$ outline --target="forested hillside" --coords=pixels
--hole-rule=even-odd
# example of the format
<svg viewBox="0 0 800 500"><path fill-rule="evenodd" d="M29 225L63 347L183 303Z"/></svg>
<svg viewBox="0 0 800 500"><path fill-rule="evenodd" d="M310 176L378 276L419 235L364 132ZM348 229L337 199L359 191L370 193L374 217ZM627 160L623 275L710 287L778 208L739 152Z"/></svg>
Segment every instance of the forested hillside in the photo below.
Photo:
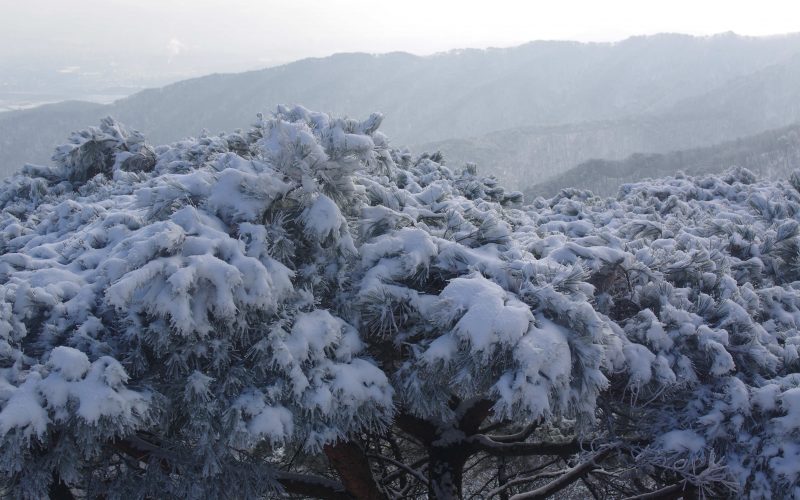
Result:
<svg viewBox="0 0 800 500"><path fill-rule="evenodd" d="M635 154L623 160L615 161L598 159L585 162L545 182L535 184L525 190L527 198L532 199L537 196L549 197L568 187L590 190L600 196L614 196L623 184L647 178L657 178L682 172L693 175L721 172L736 166L749 169L763 179L785 179L795 169L800 167L800 125L794 125L708 147L660 154Z"/></svg>
<svg viewBox="0 0 800 500"><path fill-rule="evenodd" d="M800 86L795 55L800 51L800 35L754 38L725 34L709 37L670 35L638 37L615 43L533 42L516 48L456 51L424 57L401 53L379 55L342 54L246 73L213 75L143 92L106 106L75 103L52 105L22 112L0 113L0 172L8 174L27 162L48 162L52 149L68 132L110 115L140 129L156 142L168 142L197 134L203 126L213 133L232 130L249 122L253 110L296 101L340 115L359 116L379 109L388 116L385 127L397 145L414 146L456 138L439 146L454 160L476 160L511 186L535 178L544 178L593 157L620 159L634 152L662 152L706 145L785 125L800 119L795 92ZM746 80L746 98L736 90L742 88ZM519 130L498 134L484 134L509 129Z"/></svg>
<svg viewBox="0 0 800 500"><path fill-rule="evenodd" d="M699 95L679 102L663 112L611 121L583 123L553 127L529 127L504 130L480 136L425 143L419 150L441 150L451 162L475 161L504 181L520 188L546 181L590 159L621 160L634 153L650 154L697 148L742 138L772 129L781 128L800 120L800 57L795 56L783 63L771 66L748 76L734 79ZM556 178L547 184L555 189L573 186ZM609 186L619 181L611 179ZM760 147L756 140L753 146Z"/></svg>

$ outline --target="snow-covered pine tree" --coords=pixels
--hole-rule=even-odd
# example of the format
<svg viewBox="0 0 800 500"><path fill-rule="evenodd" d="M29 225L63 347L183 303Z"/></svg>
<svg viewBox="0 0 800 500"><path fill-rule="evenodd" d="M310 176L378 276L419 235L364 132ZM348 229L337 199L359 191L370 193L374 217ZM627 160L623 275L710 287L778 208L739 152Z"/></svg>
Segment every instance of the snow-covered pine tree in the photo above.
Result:
<svg viewBox="0 0 800 500"><path fill-rule="evenodd" d="M353 432L384 430L392 412L392 390L383 372L361 355L363 344L354 328L335 314L348 267L356 252L345 214L357 207L351 176L363 161L376 161L371 139L352 133L351 127L369 127L376 117L362 124L314 115L317 122L261 118L249 135L205 136L154 150L143 143L140 135L107 118L100 127L78 133L55 154L52 168L28 167L6 183L2 193L2 317L0 423L5 493L18 498L44 498L51 487L64 484L89 497L133 498L170 496L179 498L258 497L277 491L283 476L276 465L298 446L311 453ZM330 488L328 480L310 478L307 487ZM289 473L286 484L302 484Z"/></svg>
<svg viewBox="0 0 800 500"><path fill-rule="evenodd" d="M27 166L0 189L0 475L5 493L17 497L265 497L279 493L320 498L543 498L570 489L575 496L681 495L798 496L800 410L798 368L798 192L788 184L760 184L745 170L718 177L669 179L626 186L617 199L602 200L575 189L528 206L470 165L457 172L446 167L440 154L416 156L388 146L376 114L364 121L338 119L296 107L259 120L249 131L201 137L153 148L140 135L109 119L70 138L49 167Z"/></svg>

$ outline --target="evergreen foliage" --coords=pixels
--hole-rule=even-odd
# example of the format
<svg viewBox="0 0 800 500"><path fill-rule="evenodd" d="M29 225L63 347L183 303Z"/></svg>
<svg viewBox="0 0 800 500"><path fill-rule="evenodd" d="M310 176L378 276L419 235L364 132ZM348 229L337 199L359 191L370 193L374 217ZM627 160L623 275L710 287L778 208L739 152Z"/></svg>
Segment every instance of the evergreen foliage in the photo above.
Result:
<svg viewBox="0 0 800 500"><path fill-rule="evenodd" d="M791 182L763 183L741 168L720 177L676 178L628 185L615 201L573 189L522 207L520 193L506 191L474 168L450 169L439 154L418 156L389 146L376 113L363 121L333 118L301 108L280 108L272 117L259 116L251 130L190 139L154 148L139 134L110 119L73 137L57 150L51 167L27 166L0 189L0 481L4 494L16 498L75 497L140 498L255 498L282 495L325 498L542 498L556 494L618 498L642 494L771 497L800 496L800 353L800 224L800 195Z"/></svg>

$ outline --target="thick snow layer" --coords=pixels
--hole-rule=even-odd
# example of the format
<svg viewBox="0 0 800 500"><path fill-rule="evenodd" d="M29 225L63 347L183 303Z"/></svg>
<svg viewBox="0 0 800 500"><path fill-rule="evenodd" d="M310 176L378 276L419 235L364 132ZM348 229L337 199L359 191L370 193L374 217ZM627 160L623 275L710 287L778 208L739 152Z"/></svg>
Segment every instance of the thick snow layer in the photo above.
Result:
<svg viewBox="0 0 800 500"><path fill-rule="evenodd" d="M76 133L55 153L53 166L29 166L3 184L0 201L0 479L31 471L52 474L58 463L76 464L65 479L75 483L97 470L96 457L123 453L112 444L136 439L160 460L184 459L187 476L160 478L172 497L235 473L249 476L248 484L271 484L258 467L280 461L287 449L313 454L333 441L386 430L398 410L434 422L448 444L466 438L456 424L466 401L489 401L490 420L542 425L554 433L574 434L586 443L623 445L634 469L659 470L691 482L707 480L756 496L789 497L800 474L797 437L800 430L800 183L798 174L789 182L759 183L746 170L700 178L680 177L625 185L616 199L601 199L575 189L525 205L490 178L443 165L438 155L417 156L389 147L376 114L363 122L282 106L273 117L260 116L250 131L191 138L154 149L137 133L108 118L99 127ZM117 472L131 484L143 483L136 468ZM62 447L50 445L55 435L68 437ZM253 496L244 486L226 495Z"/></svg>
<svg viewBox="0 0 800 500"><path fill-rule="evenodd" d="M328 197L324 194L320 194L310 207L304 211L303 216L307 229L320 239L325 239L331 235L340 228L345 221L339 210L338 206Z"/></svg>
<svg viewBox="0 0 800 500"><path fill-rule="evenodd" d="M513 297L509 297L500 286L480 276L476 275L468 278L458 278L451 281L439 295L441 302L431 314L438 314L444 317L450 316L455 323L451 333L458 339L457 343L467 342L472 352L477 355L493 351L497 345L517 343L527 331L534 317L528 306Z"/></svg>
<svg viewBox="0 0 800 500"><path fill-rule="evenodd" d="M33 371L25 377L25 381L19 387L5 386L3 398L7 400L0 412L0 434L4 435L13 429L20 429L26 436L35 435L41 438L51 421L63 421L70 417L69 407L74 403L77 407L75 414L88 424L95 424L102 418L136 421L147 411L150 395L131 391L123 386L129 377L120 364L110 357L102 357L91 364L84 353L72 348L60 346L53 349L48 362L49 374L43 377L40 371Z"/></svg>
<svg viewBox="0 0 800 500"><path fill-rule="evenodd" d="M0 472L24 469L29 456L22 445L60 432L85 441L87 457L95 456L116 437L144 431L152 441L185 443L184 455L203 453L219 473L220 464L237 462L231 450L213 458L207 446L226 451L230 443L250 451L266 441L275 447L297 442L312 451L355 430L384 426L393 410L393 390L385 373L363 356L364 346L355 328L330 308L339 305L322 291L335 291L345 279L344 269L356 251L345 213L355 213L361 199L351 178L356 169L381 159L391 162L384 139L375 142L343 121L297 108L279 118L261 119L249 135L203 136L156 148L145 145L142 136L109 119L98 128L78 133L56 153L54 167L30 167L6 182L0 194L0 358L0 437L13 462L0 464ZM336 201L325 193L334 188L351 191ZM189 423L177 432L162 423L183 420ZM362 128L373 132L380 120L376 114ZM228 429L211 436L209 429Z"/></svg>

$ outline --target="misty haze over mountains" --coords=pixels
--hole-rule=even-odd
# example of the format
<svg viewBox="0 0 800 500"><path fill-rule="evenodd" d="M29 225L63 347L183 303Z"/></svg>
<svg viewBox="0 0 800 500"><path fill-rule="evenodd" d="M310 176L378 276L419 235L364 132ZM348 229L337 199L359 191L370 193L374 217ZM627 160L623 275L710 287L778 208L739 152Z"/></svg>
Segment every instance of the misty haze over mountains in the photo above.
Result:
<svg viewBox="0 0 800 500"><path fill-rule="evenodd" d="M614 196L621 185L649 178L674 175L679 172L689 175L701 175L721 172L731 167L744 167L763 179L787 179L800 163L800 124L767 131L751 136L706 147L653 154L636 153L622 160L591 159L544 182L533 185L526 190L526 198L531 199L537 196L552 197L566 187L591 190L595 194L602 196Z"/></svg>
<svg viewBox="0 0 800 500"><path fill-rule="evenodd" d="M0 173L7 176L27 162L44 163L69 133L110 115L143 133L156 144L199 134L204 126L211 133L232 129L254 119L254 110L272 111L278 103L295 103L341 115L364 117L377 110L386 115L383 128L396 146L407 145L413 150L442 150L451 166L474 160L482 172L496 175L509 188L522 189L541 184L590 159L621 160L634 153L659 153L703 147L783 127L800 120L800 34L757 38L728 33L709 37L666 34L631 38L618 43L534 42L511 49L463 50L423 57L402 53L372 55L355 53L303 60L282 66L238 74L215 74L141 92L107 105L79 102L66 102L25 110L0 113ZM593 163L590 170L600 176L607 163ZM604 186L602 193L613 193L612 186ZM653 175L666 175L663 169Z"/></svg>

